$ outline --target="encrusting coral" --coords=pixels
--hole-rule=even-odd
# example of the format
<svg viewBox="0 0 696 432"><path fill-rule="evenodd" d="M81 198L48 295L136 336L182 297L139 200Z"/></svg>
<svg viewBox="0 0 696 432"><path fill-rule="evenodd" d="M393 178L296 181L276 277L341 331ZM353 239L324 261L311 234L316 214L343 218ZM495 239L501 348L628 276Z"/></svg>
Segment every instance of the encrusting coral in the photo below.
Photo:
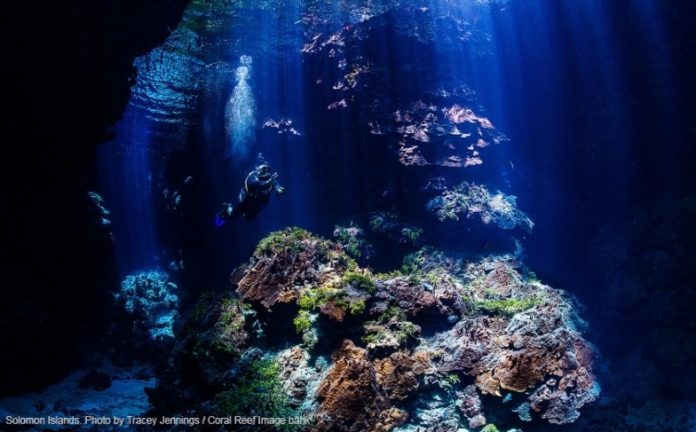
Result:
<svg viewBox="0 0 696 432"><path fill-rule="evenodd" d="M449 220L458 221L462 215L468 218L476 217L484 224L493 223L503 229L511 229L521 226L531 232L534 224L525 213L517 208L516 197L511 195L506 195L499 191L492 193L484 186L472 183L464 182L451 189L446 189L438 196L430 200L427 204L427 208L441 221Z"/></svg>
<svg viewBox="0 0 696 432"><path fill-rule="evenodd" d="M178 289L177 285L171 282L167 273L157 270L139 272L128 276L121 282L121 290L113 294L116 302L123 308L125 312L133 317L133 323L137 330L147 331L151 339L165 339L173 337L173 326L178 314L179 299L176 293Z"/></svg>
<svg viewBox="0 0 696 432"><path fill-rule="evenodd" d="M250 261L232 274L239 300L229 296L205 298L190 318L169 366L168 377L190 375L193 366L208 387L189 391L197 396L196 410L240 410L258 415L302 415L314 419L306 430L331 431L367 431L416 430L424 424L437 425L439 431L496 426L486 423L486 405L480 395L499 397L502 406L513 394L516 402L508 407L525 419L537 418L556 424L572 423L579 415L579 408L596 399L600 390L592 371L594 348L579 334L583 324L576 314L572 299L526 274L512 255L490 256L469 263L426 248L408 257L401 272L377 275L358 266L338 245L295 227L271 234L261 241ZM294 341L300 332L303 341L279 351L269 344L268 331ZM281 325L258 332L252 329L270 313ZM430 410L414 409L414 397L439 401ZM270 394L267 405L250 404L258 393ZM160 379L160 391L174 382Z"/></svg>

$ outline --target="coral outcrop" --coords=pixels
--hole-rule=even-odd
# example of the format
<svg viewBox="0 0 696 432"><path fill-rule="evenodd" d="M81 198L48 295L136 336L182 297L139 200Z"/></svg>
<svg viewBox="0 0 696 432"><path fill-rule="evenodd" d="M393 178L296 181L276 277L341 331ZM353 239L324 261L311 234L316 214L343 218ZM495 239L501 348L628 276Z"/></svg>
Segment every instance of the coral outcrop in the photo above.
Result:
<svg viewBox="0 0 696 432"><path fill-rule="evenodd" d="M341 271L345 271L355 264L338 245L314 236L299 228L291 228L270 235L260 242L248 265L233 274L232 278L240 295L247 301L258 302L266 308L270 308L277 303L286 303L298 300L303 289L322 285L337 276Z"/></svg>
<svg viewBox="0 0 696 432"><path fill-rule="evenodd" d="M147 332L151 339L173 338L173 326L178 314L179 299L176 293L178 287L170 281L167 273L157 270L141 272L128 276L122 281L120 290L114 294L116 302L132 317L134 326L138 330Z"/></svg>
<svg viewBox="0 0 696 432"><path fill-rule="evenodd" d="M205 297L184 326L166 378L159 381L161 389L178 377L196 374L205 386L188 390L199 410L227 414L302 416L313 420L303 428L318 431L454 431L463 428L495 430L488 419L504 408L526 421L536 418L554 424L572 423L580 416L580 408L596 399L600 390L593 373L593 346L581 336L582 323L569 296L536 280L511 255L491 256L468 262L427 248L406 257L402 270L379 275L358 266L339 245L294 227L271 234L262 240L250 260L231 275L239 298L233 295ZM274 340L296 341L299 332L303 342L276 348ZM275 326L258 331L267 319L275 319ZM340 336L340 347L321 340Z"/></svg>
<svg viewBox="0 0 696 432"><path fill-rule="evenodd" d="M469 219L475 217L485 224L493 223L503 229L512 229L520 226L531 232L534 224L525 213L518 209L515 196L506 195L499 191L492 193L484 186L472 183L464 182L452 189L446 189L438 196L432 199L427 203L427 207L440 221L451 220L458 221L462 215Z"/></svg>
<svg viewBox="0 0 696 432"><path fill-rule="evenodd" d="M407 416L405 412L392 407L388 397L378 384L378 380L374 365L370 360L366 350L355 346L351 341L346 341L339 350L332 355L333 364L317 390L316 397L320 404L318 412L321 419L315 428L320 431L389 431L397 424L402 423Z"/></svg>

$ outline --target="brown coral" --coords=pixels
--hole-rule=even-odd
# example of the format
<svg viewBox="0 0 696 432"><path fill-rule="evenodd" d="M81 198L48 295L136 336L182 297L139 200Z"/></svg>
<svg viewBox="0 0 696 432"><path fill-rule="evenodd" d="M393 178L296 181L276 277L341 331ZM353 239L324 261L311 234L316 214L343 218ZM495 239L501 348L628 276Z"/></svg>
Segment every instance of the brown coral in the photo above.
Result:
<svg viewBox="0 0 696 432"><path fill-rule="evenodd" d="M475 265L466 269L472 279L467 288L470 296L477 298L495 298L490 301L514 304L515 299L533 294L539 297L538 304L520 302L532 307L509 315L479 316L465 317L452 329L436 337L433 345L444 353L437 368L445 372L457 370L476 378L476 385L483 393L501 396L502 390L521 392L536 389L529 398L533 410L552 423L562 424L574 421L579 414L577 409L597 398L598 390L592 371L593 349L575 329L576 318L571 305L561 293L537 282L524 282L520 274L508 262L499 261Z"/></svg>
<svg viewBox="0 0 696 432"><path fill-rule="evenodd" d="M392 407L386 392L380 388L375 367L370 361L366 350L355 346L351 341L346 340L340 349L332 355L333 364L328 373L317 389L316 395L320 405L318 411L319 421L316 426L316 431L388 431L407 420L405 412Z"/></svg>
<svg viewBox="0 0 696 432"><path fill-rule="evenodd" d="M269 309L276 303L286 303L296 300L302 287L307 285L317 286L334 277L339 272L344 272L350 261L339 245L314 236L298 228L294 228L272 233L266 237L247 265L235 271L231 277L232 283L237 285L237 290L245 300L257 302Z"/></svg>
<svg viewBox="0 0 696 432"><path fill-rule="evenodd" d="M388 358L375 360L374 365L377 375L377 382L387 393L392 400L402 400L406 398L419 387L419 376L433 371L429 357L429 353L421 351L410 355L402 351L391 354Z"/></svg>

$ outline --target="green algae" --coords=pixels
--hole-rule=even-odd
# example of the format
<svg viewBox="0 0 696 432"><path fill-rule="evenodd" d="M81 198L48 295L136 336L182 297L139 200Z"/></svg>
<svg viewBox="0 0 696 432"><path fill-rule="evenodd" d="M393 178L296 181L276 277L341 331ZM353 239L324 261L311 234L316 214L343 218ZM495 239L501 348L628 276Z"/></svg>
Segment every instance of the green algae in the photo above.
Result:
<svg viewBox="0 0 696 432"><path fill-rule="evenodd" d="M525 311L543 302L539 297L531 297L533 298L519 299L514 298L500 299L490 299L475 301L474 306L476 309L495 314L511 316L517 313Z"/></svg>
<svg viewBox="0 0 696 432"><path fill-rule="evenodd" d="M295 412L291 405L290 398L283 389L280 374L281 369L277 361L271 358L263 358L252 361L231 389L217 394L214 401L214 407L217 414L221 416L254 416L282 418L293 416ZM276 425L276 430L294 430L296 426L284 424L286 425Z"/></svg>

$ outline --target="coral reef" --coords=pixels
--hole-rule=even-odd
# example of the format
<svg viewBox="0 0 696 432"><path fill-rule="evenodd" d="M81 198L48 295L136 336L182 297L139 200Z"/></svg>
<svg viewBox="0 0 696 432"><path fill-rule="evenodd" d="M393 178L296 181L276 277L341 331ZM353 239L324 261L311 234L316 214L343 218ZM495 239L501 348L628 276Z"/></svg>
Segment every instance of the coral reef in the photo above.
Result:
<svg viewBox="0 0 696 432"><path fill-rule="evenodd" d="M239 299L232 294L205 296L184 325L168 367L150 396L157 409L173 412L186 406L201 412L286 417L300 415L315 420L304 429L320 431L414 431L426 430L455 431L461 428L496 430L485 412L508 409L526 421L534 418L554 424L572 423L580 416L579 409L596 399L600 390L593 373L593 348L580 334L583 323L575 313L574 302L564 294L529 276L512 255L492 256L466 262L428 248L408 256L401 271L376 275L354 263L340 246L295 227L272 233L260 242L250 261L231 274ZM275 320L265 331L251 331L267 320ZM285 340L281 349L272 344L279 338ZM324 339L338 338L339 347Z"/></svg>
<svg viewBox="0 0 696 432"><path fill-rule="evenodd" d="M480 150L492 144L499 144L507 139L504 135L496 131L492 123L485 117L476 115L473 109L456 103L448 106L444 101L439 104L431 97L432 101L427 103L420 99L406 107L397 109L393 114L394 130L398 137L400 163L407 165L436 165L448 167L467 167L483 164Z"/></svg>
<svg viewBox="0 0 696 432"><path fill-rule="evenodd" d="M458 399L456 403L459 409L468 421L468 426L473 429L479 428L487 423L486 419L482 411L482 403L475 386L469 385L460 392L457 393Z"/></svg>
<svg viewBox="0 0 696 432"><path fill-rule="evenodd" d="M344 220L334 228L333 235L336 242L340 244L346 253L360 263L365 264L378 257L383 257L385 251L395 247L410 251L424 244L426 235L423 228L417 224L410 223L393 211L378 210L370 212Z"/></svg>
<svg viewBox="0 0 696 432"><path fill-rule="evenodd" d="M260 242L250 262L243 268L233 272L232 280L241 296L248 301L261 303L265 308L270 308L277 303L287 303L299 299L302 289L320 286L336 278L339 273L355 265L354 261L345 254L340 246L314 236L299 228L291 228L283 231L272 233Z"/></svg>
<svg viewBox="0 0 696 432"><path fill-rule="evenodd" d="M386 236L389 239L405 245L415 245L420 244L423 232L422 228L411 224L403 223L394 212L377 211L369 214L367 223L370 231L375 234Z"/></svg>
<svg viewBox="0 0 696 432"><path fill-rule="evenodd" d="M451 220L458 221L463 214L468 218L476 217L484 224L493 223L503 229L512 229L520 226L531 232L534 224L525 213L517 208L516 197L511 195L506 195L499 191L492 193L484 186L472 183L465 182L449 190L445 190L438 196L432 199L427 203L427 207L440 221Z"/></svg>
<svg viewBox="0 0 696 432"><path fill-rule="evenodd" d="M337 225L334 230L333 235L337 241L348 254L356 259L359 258L369 259L372 255L374 251L372 245L367 241L365 230L352 222L345 226L341 225Z"/></svg>
<svg viewBox="0 0 696 432"><path fill-rule="evenodd" d="M433 41L438 40L438 46L452 42L451 48L466 46L468 50L485 44L486 30L480 28L475 20L466 19L467 15L494 2L466 1L450 4L446 11L428 7L408 1L364 4L350 1L330 11L315 3L307 8L300 23L306 39L301 51L307 59L322 67L317 69L316 85L324 92L326 109L330 111L358 113L363 131L371 135L380 137L380 141L392 148L399 162L406 166L420 166L431 165L461 168L483 164L481 152L484 148L507 140L482 113L482 108L476 103L473 92L460 82L460 77L452 77L455 84L448 88L434 87L429 79L402 95L387 91L391 74L401 72L431 78L421 62L416 61L417 56L407 56L397 70L382 57L373 55L370 50L361 49L366 44L388 43L382 37L387 33L396 34L417 52L429 52ZM434 33L434 26L445 26L449 31Z"/></svg>
<svg viewBox="0 0 696 432"><path fill-rule="evenodd" d="M391 405L389 400L379 386L374 364L370 360L366 350L355 346L351 341L346 341L339 350L332 355L333 364L317 390L316 394L319 405L318 411L320 420L316 426L317 431L332 431L336 430L351 431L388 431L405 420L407 414Z"/></svg>
<svg viewBox="0 0 696 432"><path fill-rule="evenodd" d="M214 399L214 411L221 416L237 415L273 417L286 417L293 414L290 399L283 386L280 376L281 369L277 359L265 357L252 361L238 378L231 388L220 393Z"/></svg>
<svg viewBox="0 0 696 432"><path fill-rule="evenodd" d="M170 338L174 336L173 327L178 314L179 299L176 293L178 289L177 285L170 281L168 273L158 270L140 272L128 276L122 281L120 290L114 294L115 300L125 312L133 317L133 322L136 329L146 331L152 339Z"/></svg>

